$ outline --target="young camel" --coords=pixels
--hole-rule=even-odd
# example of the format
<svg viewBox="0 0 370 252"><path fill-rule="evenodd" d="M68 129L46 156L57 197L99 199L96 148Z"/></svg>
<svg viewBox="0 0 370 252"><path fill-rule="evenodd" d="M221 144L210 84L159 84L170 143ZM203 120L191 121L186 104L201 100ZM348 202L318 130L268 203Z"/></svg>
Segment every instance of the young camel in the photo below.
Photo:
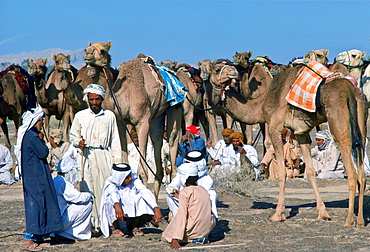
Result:
<svg viewBox="0 0 370 252"><path fill-rule="evenodd" d="M363 200L365 185L365 178L363 161L366 133L367 105L362 96L347 79L339 78L320 85L320 104L316 112L312 113L302 110L287 103L285 98L296 77L297 73L301 67L293 67L278 74L272 81L269 90L254 100L247 100L234 89L220 86L214 88L223 88L225 95L223 106L234 118L249 124L264 123L269 123L269 134L276 153L277 160L279 165L279 198L275 213L268 218L272 221L285 221L284 206L286 175L284 167L283 146L280 133L284 127L289 128L295 135L300 144L303 156L306 163L307 176L313 188L317 203L318 219L330 219L323 202L320 197L316 183L315 172L310 152L310 141L309 132L317 125L327 121L333 135L337 142L341 152L343 161L348 173L349 201L348 213L344 226L354 226L355 222L354 215L354 203L357 183L359 187L358 208L358 215L356 221L356 226L364 226L363 211ZM352 160L352 150L356 159L357 171Z"/></svg>

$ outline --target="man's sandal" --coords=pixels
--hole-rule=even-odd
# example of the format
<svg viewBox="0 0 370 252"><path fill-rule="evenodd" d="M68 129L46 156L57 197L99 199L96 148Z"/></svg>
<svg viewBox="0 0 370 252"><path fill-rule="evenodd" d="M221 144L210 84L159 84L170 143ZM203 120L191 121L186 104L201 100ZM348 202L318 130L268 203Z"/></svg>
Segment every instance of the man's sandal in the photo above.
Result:
<svg viewBox="0 0 370 252"><path fill-rule="evenodd" d="M33 251L41 251L43 248L38 244L30 240L22 240L21 244L21 248L24 250Z"/></svg>
<svg viewBox="0 0 370 252"><path fill-rule="evenodd" d="M132 232L135 237L138 236L144 236L144 234L139 228L135 227L132 231Z"/></svg>
<svg viewBox="0 0 370 252"><path fill-rule="evenodd" d="M113 236L117 237L121 237L125 235L124 234L120 229L117 229L113 230Z"/></svg>

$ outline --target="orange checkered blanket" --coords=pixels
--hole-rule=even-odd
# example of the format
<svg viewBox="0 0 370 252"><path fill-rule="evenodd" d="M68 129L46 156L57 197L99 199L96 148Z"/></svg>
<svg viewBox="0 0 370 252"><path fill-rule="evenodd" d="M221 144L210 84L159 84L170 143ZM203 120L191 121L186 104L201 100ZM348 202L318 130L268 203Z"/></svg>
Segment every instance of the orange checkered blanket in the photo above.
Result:
<svg viewBox="0 0 370 252"><path fill-rule="evenodd" d="M321 64L315 61L309 61L306 67L302 67L300 71L298 72L298 76L287 95L286 100L291 104L304 110L311 112L316 112L316 105L315 103L317 90L321 81L325 78L327 78L333 74L328 68Z"/></svg>

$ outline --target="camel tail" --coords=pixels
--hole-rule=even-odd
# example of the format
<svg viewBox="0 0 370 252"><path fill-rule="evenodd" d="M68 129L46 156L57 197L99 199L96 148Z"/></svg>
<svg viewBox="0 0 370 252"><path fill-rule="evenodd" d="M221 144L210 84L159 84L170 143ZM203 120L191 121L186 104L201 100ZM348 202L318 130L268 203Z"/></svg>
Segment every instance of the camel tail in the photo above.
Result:
<svg viewBox="0 0 370 252"><path fill-rule="evenodd" d="M365 110L365 104L362 99L355 100L357 99L354 96L347 101L349 110L350 118L350 125L352 144L352 154L357 168L363 164L364 156L364 140L366 136L366 122L367 114Z"/></svg>

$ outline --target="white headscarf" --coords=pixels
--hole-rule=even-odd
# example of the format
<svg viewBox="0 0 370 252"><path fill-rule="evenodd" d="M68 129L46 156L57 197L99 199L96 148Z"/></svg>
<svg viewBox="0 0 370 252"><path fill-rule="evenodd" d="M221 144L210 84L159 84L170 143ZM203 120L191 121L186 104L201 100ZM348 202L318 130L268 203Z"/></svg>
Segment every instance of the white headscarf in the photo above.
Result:
<svg viewBox="0 0 370 252"><path fill-rule="evenodd" d="M19 166L21 165L21 148L24 135L26 131L33 127L38 121L44 118L44 113L40 105L39 105L32 111L27 110L27 111L23 113L22 118L22 125L19 127L17 135L17 142L14 148L14 152Z"/></svg>
<svg viewBox="0 0 370 252"><path fill-rule="evenodd" d="M93 93L99 95L104 99L105 99L106 94L105 90L101 85L95 84L90 84L83 90L84 94L83 101L87 102L88 100L88 96L87 96L89 93Z"/></svg>
<svg viewBox="0 0 370 252"><path fill-rule="evenodd" d="M332 137L328 131L326 130L322 130L324 131L318 131L316 134L316 138L324 140L325 141L321 144L323 145L318 146L318 148L320 151L328 148L330 145L332 141Z"/></svg>
<svg viewBox="0 0 370 252"><path fill-rule="evenodd" d="M186 187L185 183L189 176L197 176L198 174L198 167L192 163L182 163L177 169L177 176L180 176L180 181L183 187Z"/></svg>
<svg viewBox="0 0 370 252"><path fill-rule="evenodd" d="M111 170L111 175L107 180L117 186L121 186L121 185L126 178L131 172L131 169L129 165L124 163L120 163L122 164L117 164L113 165L112 172Z"/></svg>
<svg viewBox="0 0 370 252"><path fill-rule="evenodd" d="M65 180L73 184L78 180L78 167L77 160L74 159L70 156L64 156L59 162L57 166L57 169L59 173L63 173L65 174L64 176Z"/></svg>
<svg viewBox="0 0 370 252"><path fill-rule="evenodd" d="M188 153L184 159L184 163L188 162L197 167L198 171L198 176L201 177L206 174L207 169L208 169L206 165L206 161L203 157L203 153L198 150L193 150Z"/></svg>

